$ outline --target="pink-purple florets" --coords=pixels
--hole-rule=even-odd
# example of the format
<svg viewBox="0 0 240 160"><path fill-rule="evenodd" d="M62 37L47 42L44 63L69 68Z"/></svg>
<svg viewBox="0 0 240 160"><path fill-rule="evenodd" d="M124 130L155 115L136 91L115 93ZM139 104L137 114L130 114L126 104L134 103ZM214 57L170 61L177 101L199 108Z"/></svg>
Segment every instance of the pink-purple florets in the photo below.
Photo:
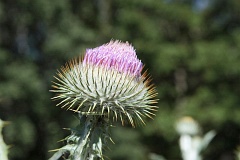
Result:
<svg viewBox="0 0 240 160"><path fill-rule="evenodd" d="M135 50L132 45L131 46L128 42L124 43L119 41L110 41L110 42L99 47L98 47L91 49L87 49L84 58L83 63L86 64L92 64L98 66L102 66L115 69L121 73L128 73L134 76L141 76L141 71L143 67L142 63L137 57Z"/></svg>

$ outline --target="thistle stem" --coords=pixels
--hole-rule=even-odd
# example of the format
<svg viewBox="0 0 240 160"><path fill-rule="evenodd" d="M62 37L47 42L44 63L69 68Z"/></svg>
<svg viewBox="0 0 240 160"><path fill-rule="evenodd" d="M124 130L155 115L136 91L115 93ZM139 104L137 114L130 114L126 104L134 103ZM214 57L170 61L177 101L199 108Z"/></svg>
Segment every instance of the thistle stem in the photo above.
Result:
<svg viewBox="0 0 240 160"><path fill-rule="evenodd" d="M105 140L106 138L110 138L108 131L108 126L109 126L104 116L100 115L82 115L80 112L79 115L80 123L75 129L71 129L72 132L70 136L66 137L67 144L63 147L58 150L49 160L56 160L58 159L66 153L70 153L67 159L72 160L103 160L102 149L102 148L106 141Z"/></svg>

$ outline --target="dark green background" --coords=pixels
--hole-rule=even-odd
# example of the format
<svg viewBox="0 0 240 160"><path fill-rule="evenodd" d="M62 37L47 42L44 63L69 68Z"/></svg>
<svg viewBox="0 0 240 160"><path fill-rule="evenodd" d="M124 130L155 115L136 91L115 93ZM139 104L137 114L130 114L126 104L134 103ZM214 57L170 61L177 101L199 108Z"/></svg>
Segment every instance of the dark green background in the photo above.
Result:
<svg viewBox="0 0 240 160"><path fill-rule="evenodd" d="M57 69L67 61L84 53L85 49L95 47L114 39L128 41L134 45L138 55L150 73L159 93L159 108L154 121L148 120L146 126L133 129L128 126L112 128L112 137L116 144L110 146L111 150L106 150L104 154L114 160L146 160L151 152L162 155L169 160L181 160L181 154L178 145L179 136L176 132L174 126L177 119L186 115L191 116L197 120L203 128L203 133L213 129L217 131L217 135L210 144L207 150L203 152L204 160L232 160L237 147L240 143L240 19L240 0L204 0L210 3L204 8L199 8L196 0L82 0L0 0L0 118L12 122L4 131L5 142L12 145L9 157L13 160L42 160L47 159L54 153L48 153L49 150L63 146L63 142L56 142L69 134L63 127L74 127L77 122L74 114L60 109L50 99L53 95L49 92L54 75Z"/></svg>

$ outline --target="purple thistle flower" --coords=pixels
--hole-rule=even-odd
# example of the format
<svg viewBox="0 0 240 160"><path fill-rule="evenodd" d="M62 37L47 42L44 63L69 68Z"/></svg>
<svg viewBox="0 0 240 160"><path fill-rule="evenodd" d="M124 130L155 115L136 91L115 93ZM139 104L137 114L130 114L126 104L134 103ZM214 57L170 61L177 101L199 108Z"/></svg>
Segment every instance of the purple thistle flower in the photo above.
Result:
<svg viewBox="0 0 240 160"><path fill-rule="evenodd" d="M113 120L120 119L123 125L124 119L128 119L132 126L135 126L135 122L145 123L141 117L152 117L153 113L158 108L154 105L156 102L156 96L157 94L153 85L149 85L150 81L146 76L146 71L142 76L141 73L143 66L142 62L137 58L135 50L128 42L124 43L119 41L110 41L110 42L99 47L91 49L87 49L83 60L74 60L69 62L66 66L61 68L56 77L57 82L52 82L54 83L52 92L56 92L58 94L52 98L62 100L56 105L58 106L88 115L94 114L105 115L109 118L112 117Z"/></svg>
<svg viewBox="0 0 240 160"><path fill-rule="evenodd" d="M124 43L122 43L119 41L110 41L109 43L93 49L87 49L86 52L83 62L85 64L92 64L98 66L103 66L107 68L112 68L120 72L120 73L125 72L131 74L135 76L139 76L141 75L141 71L143 67L142 63L137 57L136 53L134 49L128 42Z"/></svg>

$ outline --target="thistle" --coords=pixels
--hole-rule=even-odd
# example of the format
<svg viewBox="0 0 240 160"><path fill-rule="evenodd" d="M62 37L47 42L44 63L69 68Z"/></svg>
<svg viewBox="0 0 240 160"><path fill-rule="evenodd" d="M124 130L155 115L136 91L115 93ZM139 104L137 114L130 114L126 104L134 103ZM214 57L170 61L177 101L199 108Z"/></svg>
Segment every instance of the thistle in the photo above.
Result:
<svg viewBox="0 0 240 160"><path fill-rule="evenodd" d="M84 126L78 126L79 129L86 128L85 138L88 137L88 142L84 143L90 148L95 145L95 152L97 155L92 156L102 158L101 146L103 142L102 139L110 138L108 131L108 127L115 121L120 120L123 126L128 121L134 128L136 124L145 124L144 119L146 117L152 118L157 108L156 103L156 96L157 94L153 85L150 85L150 79L145 71L142 75L143 64L137 57L134 49L128 42L124 43L119 41L110 41L110 42L94 49L87 49L84 58L75 59L69 62L59 70L56 76L55 75L56 82L53 82L53 89L51 91L56 93L56 96L51 99L60 101L56 106L78 113L81 118L85 117L84 120L80 120L80 124ZM85 154L85 150L78 147L77 151L75 146L75 152L82 150L82 152L77 154L85 155L87 159L93 155L89 151ZM77 135L80 133L72 130L72 131L72 135L83 137L83 135ZM95 135L94 139L97 139L96 143L92 143L90 137ZM75 153L69 153L71 155L75 155ZM80 141L75 142L79 145ZM86 122L83 125L82 122Z"/></svg>
<svg viewBox="0 0 240 160"><path fill-rule="evenodd" d="M212 130L208 132L203 136L201 134L201 129L197 121L196 121L191 117L186 116L186 117L181 118L177 123L176 125L176 129L180 135L179 143L181 152L182 152L182 158L185 160L202 160L202 156L201 153L209 144L216 134L214 130Z"/></svg>

